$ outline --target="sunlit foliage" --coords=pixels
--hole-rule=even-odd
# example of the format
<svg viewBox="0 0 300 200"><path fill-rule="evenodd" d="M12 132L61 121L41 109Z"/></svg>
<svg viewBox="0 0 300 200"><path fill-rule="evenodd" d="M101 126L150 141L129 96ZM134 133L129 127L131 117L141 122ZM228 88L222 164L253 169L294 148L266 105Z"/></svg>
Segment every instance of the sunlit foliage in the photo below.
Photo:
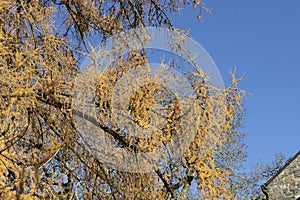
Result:
<svg viewBox="0 0 300 200"><path fill-rule="evenodd" d="M2 0L0 6L0 155L0 197L8 199L178 199L185 199L193 184L197 185L198 193L203 199L230 199L232 195L228 180L231 171L216 164L215 157L222 149L222 145L227 139L226 135L236 120L235 115L241 108L241 102L244 92L237 87L238 82L232 73L232 84L221 93L225 98L220 98L209 92L211 85L204 81L206 75L198 71L194 71L194 88L199 118L199 127L193 127L197 133L194 140L181 157L169 161L163 169L154 169L149 173L132 173L120 171L106 166L87 150L74 123L72 101L74 84L82 56L91 54L86 38L95 35L102 40L114 34L128 29L147 26L162 26L172 28L167 12L179 12L184 5L191 5L201 11L203 9L201 1L139 1L131 0L127 1L53 0L9 0ZM98 110L97 122L113 141L132 151L152 151L170 141L180 127L180 104L175 100L169 103L166 112L167 122L157 134L150 138L139 140L133 137L125 137L112 118L111 107L111 97L114 84L128 71L144 64L147 60L143 52L133 50L130 54L118 59L114 66L98 77L97 98L94 102ZM155 84L149 84L142 87L131 97L129 110L139 126L146 126L149 122L148 112L152 105L166 100L160 93L167 94L165 88ZM216 102L222 109L224 120L220 125L220 119L214 114Z"/></svg>

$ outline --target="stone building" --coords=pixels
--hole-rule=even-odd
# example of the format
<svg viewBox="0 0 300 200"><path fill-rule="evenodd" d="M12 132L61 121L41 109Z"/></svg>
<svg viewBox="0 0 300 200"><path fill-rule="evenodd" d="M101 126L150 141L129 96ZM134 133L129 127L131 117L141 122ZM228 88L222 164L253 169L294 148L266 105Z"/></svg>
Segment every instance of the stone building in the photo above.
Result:
<svg viewBox="0 0 300 200"><path fill-rule="evenodd" d="M300 200L300 150L296 155L289 160L288 161L272 178L268 180L262 189L263 193L265 194L265 198L263 199L270 200Z"/></svg>

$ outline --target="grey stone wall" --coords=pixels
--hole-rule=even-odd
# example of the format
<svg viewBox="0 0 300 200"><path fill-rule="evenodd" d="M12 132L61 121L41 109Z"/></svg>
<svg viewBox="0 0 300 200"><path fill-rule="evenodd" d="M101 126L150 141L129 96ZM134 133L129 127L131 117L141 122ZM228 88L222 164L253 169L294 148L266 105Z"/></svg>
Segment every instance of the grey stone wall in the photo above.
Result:
<svg viewBox="0 0 300 200"><path fill-rule="evenodd" d="M267 185L267 189L269 196L269 200L297 200L300 196L300 155L299 155L280 173Z"/></svg>

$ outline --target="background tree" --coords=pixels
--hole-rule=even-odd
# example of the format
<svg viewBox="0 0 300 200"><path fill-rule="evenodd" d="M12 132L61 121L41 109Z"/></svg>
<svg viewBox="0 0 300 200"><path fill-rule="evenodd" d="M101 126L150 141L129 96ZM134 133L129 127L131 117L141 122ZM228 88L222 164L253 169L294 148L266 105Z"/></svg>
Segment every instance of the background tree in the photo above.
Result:
<svg viewBox="0 0 300 200"><path fill-rule="evenodd" d="M233 193L236 199L254 200L258 199L262 199L265 197L262 193L261 187L283 167L286 162L285 156L282 154L276 154L273 159L269 162L264 162L252 163L252 168L246 170L244 164L248 157L247 152L247 146L243 142L246 134L239 131L241 127L243 127L242 121L244 116L246 112L241 110L235 114L235 120L233 125L232 123L232 127L226 135L226 142L223 143L220 153L217 154L216 159L217 164L222 168L224 168L232 172L228 177L228 181L230 182L230 189Z"/></svg>
<svg viewBox="0 0 300 200"><path fill-rule="evenodd" d="M2 0L0 7L0 126L0 174L0 197L11 199L150 199L185 199L193 184L197 186L200 197L204 199L230 199L233 195L230 186L229 176L231 171L223 165L218 164L218 159L221 159L222 143L231 141L226 136L234 126L236 120L235 115L241 108L240 103L244 92L237 87L238 81L233 77L232 84L223 93L227 99L218 98L208 89L212 86L203 80L206 76L199 71L194 71L193 88L197 97L198 115L201 120L199 127L193 127L198 131L195 139L186 152L180 157L175 159L170 156L167 165L161 169L154 169L149 173L134 173L124 172L104 165L87 149L74 123L72 100L75 81L82 56L90 53L86 39L95 35L100 41L119 32L133 28L148 26L160 26L172 28L167 12L178 12L187 4L202 11L201 1L121 1L94 1L84 0L64 1L50 0L8 1ZM123 74L144 64L147 60L145 52L134 50L128 54L117 59L104 75L98 77L99 81L97 99L93 102L98 108L98 116L93 118L117 146L132 151L143 151L154 152L158 147L162 147L178 133L182 114L176 98L167 104L170 110L166 111L168 120L157 136L143 140L132 137L115 125L111 115L111 95L113 86ZM166 102L169 98L159 98L156 94L167 94L167 89L154 85L145 85L132 96L129 110L140 126L148 123L147 112L152 102ZM219 126L220 119L213 117L216 98L226 113L223 126ZM216 131L221 137L215 137Z"/></svg>
<svg viewBox="0 0 300 200"><path fill-rule="evenodd" d="M261 162L257 163L253 166L251 171L246 173L242 174L243 178L243 181L241 181L241 188L239 192L241 196L245 198L246 199L265 199L265 195L263 194L262 189L263 185L271 178L276 175L279 170L286 164L287 160L286 160L284 155L282 154L276 154L271 162L267 163L265 162Z"/></svg>

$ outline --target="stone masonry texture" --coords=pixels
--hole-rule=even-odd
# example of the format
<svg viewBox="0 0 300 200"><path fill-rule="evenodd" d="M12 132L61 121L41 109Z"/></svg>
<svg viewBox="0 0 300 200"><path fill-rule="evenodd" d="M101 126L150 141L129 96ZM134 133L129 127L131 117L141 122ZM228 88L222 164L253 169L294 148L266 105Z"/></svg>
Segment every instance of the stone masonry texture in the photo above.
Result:
<svg viewBox="0 0 300 200"><path fill-rule="evenodd" d="M267 183L267 191L269 198L269 200L300 200L300 151L299 151L284 168Z"/></svg>

